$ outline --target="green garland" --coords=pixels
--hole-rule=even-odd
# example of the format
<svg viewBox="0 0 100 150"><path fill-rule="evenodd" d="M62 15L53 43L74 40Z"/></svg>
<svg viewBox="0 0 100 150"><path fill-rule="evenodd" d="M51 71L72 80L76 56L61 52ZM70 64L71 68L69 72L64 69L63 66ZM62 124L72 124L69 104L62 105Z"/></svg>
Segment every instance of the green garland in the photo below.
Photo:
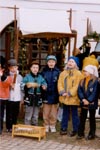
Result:
<svg viewBox="0 0 100 150"><path fill-rule="evenodd" d="M94 39L95 41L99 41L100 39L100 34L99 34L95 31L91 33L83 38L83 41L87 39Z"/></svg>

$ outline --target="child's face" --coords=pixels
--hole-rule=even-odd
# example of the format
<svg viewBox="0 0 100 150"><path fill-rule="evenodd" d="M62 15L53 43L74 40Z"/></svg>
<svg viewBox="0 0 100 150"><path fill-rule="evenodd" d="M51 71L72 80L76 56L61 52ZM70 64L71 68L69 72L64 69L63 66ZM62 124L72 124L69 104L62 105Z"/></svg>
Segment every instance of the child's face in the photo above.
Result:
<svg viewBox="0 0 100 150"><path fill-rule="evenodd" d="M17 73L18 67L19 66L10 66L9 69L9 71L15 74Z"/></svg>
<svg viewBox="0 0 100 150"><path fill-rule="evenodd" d="M47 64L49 68L54 68L56 64L56 61L51 59L49 60L48 60Z"/></svg>
<svg viewBox="0 0 100 150"><path fill-rule="evenodd" d="M90 73L84 70L83 69L83 73L84 77L89 77L90 75Z"/></svg>
<svg viewBox="0 0 100 150"><path fill-rule="evenodd" d="M37 75L37 74L39 71L39 65L35 64L33 64L30 69L33 74Z"/></svg>
<svg viewBox="0 0 100 150"><path fill-rule="evenodd" d="M76 64L74 60L73 59L69 59L68 64L67 62L67 67L72 69L76 67Z"/></svg>

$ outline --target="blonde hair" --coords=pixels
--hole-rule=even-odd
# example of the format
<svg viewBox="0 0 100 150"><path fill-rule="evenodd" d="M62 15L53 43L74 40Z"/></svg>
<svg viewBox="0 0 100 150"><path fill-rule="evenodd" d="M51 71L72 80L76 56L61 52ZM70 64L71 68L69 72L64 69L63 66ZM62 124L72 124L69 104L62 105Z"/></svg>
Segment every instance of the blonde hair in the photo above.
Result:
<svg viewBox="0 0 100 150"><path fill-rule="evenodd" d="M94 81L92 82L94 83L96 81L97 77L93 76L95 75L90 74L90 80ZM86 78L82 79L80 82L81 87L82 86L85 79Z"/></svg>

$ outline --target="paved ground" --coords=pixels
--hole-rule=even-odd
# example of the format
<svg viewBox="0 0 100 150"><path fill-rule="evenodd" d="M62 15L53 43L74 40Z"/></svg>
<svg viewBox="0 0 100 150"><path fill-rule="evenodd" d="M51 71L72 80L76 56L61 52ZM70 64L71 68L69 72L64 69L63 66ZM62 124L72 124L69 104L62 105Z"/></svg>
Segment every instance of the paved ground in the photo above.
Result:
<svg viewBox="0 0 100 150"><path fill-rule="evenodd" d="M12 138L11 133L7 133L5 132L1 135L0 136L0 150L100 150L100 147L96 149L89 146L83 146L82 144L82 146L71 144L69 144L57 142L53 140L48 139L48 138L44 140L45 139L41 139L40 143L37 139L31 138L21 137L15 136L17 137Z"/></svg>

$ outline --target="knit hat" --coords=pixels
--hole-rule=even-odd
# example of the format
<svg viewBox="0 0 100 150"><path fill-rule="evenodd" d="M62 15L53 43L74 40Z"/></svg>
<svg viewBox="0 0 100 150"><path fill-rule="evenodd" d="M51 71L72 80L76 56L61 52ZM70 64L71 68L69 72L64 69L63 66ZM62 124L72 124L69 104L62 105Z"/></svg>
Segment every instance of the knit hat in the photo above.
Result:
<svg viewBox="0 0 100 150"><path fill-rule="evenodd" d="M16 60L17 59L12 59L8 60L8 65L11 66L18 66L18 64Z"/></svg>
<svg viewBox="0 0 100 150"><path fill-rule="evenodd" d="M98 70L96 66L90 65L86 65L88 66L85 66L83 70L84 70L97 77L98 77Z"/></svg>
<svg viewBox="0 0 100 150"><path fill-rule="evenodd" d="M91 55L87 57L85 57L85 59L83 61L83 70L85 66L90 65L96 66L98 68L99 67L99 63L95 56L96 55L91 54L93 55Z"/></svg>
<svg viewBox="0 0 100 150"><path fill-rule="evenodd" d="M48 63L49 60L53 60L57 61L57 58L53 55L48 55L46 59Z"/></svg>
<svg viewBox="0 0 100 150"><path fill-rule="evenodd" d="M79 58L74 56L70 56L68 59L68 60L73 59L75 62L77 66L78 68L80 64L79 59Z"/></svg>

